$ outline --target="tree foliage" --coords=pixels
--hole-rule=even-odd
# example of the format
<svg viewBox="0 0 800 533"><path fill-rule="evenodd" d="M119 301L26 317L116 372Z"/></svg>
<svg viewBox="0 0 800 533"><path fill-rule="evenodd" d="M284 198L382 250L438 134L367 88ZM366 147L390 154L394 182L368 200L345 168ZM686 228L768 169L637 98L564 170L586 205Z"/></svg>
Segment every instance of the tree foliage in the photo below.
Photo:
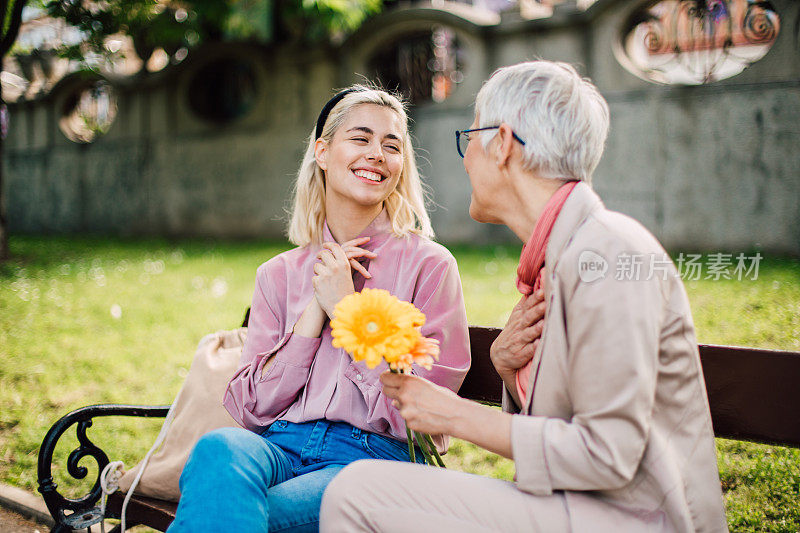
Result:
<svg viewBox="0 0 800 533"><path fill-rule="evenodd" d="M0 58L4 57L15 41L20 27L22 10L26 4L26 0L0 0L0 20L3 24L0 28Z"/></svg>
<svg viewBox="0 0 800 533"><path fill-rule="evenodd" d="M62 50L63 55L75 59L83 59L92 54L108 57L112 53L106 45L108 37L124 34L132 38L137 54L144 60L157 48L162 47L170 55L181 48L191 48L203 42L230 39L245 39L263 42L292 41L318 42L342 36L358 27L366 17L379 11L383 0L52 0L45 4L48 15L62 20L81 31L83 42L66 45Z"/></svg>
<svg viewBox="0 0 800 533"><path fill-rule="evenodd" d="M0 72L2 72L3 59L13 45L17 37L21 23L22 12L27 0L0 0ZM9 255L7 224L4 199L2 195L3 186L2 182L3 174L2 156L3 140L0 134L0 261L6 260ZM5 106L2 96L2 90L0 86L0 117L6 113Z"/></svg>

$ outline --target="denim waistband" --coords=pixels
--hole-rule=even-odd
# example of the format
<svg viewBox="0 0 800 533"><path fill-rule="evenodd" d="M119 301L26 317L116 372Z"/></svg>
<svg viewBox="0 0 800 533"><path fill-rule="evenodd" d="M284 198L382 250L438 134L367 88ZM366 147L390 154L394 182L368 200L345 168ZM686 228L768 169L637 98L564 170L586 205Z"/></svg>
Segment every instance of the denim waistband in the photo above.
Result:
<svg viewBox="0 0 800 533"><path fill-rule="evenodd" d="M297 423L281 420L276 421L263 432L262 436L283 449L301 465L322 462L346 463L362 458L391 459L405 461L409 460L407 443L390 437L356 427L346 422L326 420L322 419ZM417 451L417 456L422 457L421 451Z"/></svg>

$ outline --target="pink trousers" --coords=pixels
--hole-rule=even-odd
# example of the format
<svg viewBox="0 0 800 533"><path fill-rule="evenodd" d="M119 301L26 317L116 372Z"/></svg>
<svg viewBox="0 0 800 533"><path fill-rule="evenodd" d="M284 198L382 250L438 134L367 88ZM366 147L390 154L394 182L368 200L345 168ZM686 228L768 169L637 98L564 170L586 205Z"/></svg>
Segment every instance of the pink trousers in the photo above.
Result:
<svg viewBox="0 0 800 533"><path fill-rule="evenodd" d="M348 466L334 478L324 493L320 519L320 530L324 533L348 533L365 531L390 533L423 532L427 531L468 533L475 532L541 532L556 533L569 531L569 522L563 494L557 493L550 496L535 496L519 491L513 483L460 472L407 463L389 461L361 460Z"/></svg>

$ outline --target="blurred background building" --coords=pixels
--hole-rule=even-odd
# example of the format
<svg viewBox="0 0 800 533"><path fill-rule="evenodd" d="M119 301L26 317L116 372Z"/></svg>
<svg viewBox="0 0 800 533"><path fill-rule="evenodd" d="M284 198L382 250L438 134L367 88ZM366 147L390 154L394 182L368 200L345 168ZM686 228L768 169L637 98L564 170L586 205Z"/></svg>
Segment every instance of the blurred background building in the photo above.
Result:
<svg viewBox="0 0 800 533"><path fill-rule="evenodd" d="M604 158L594 177L594 185L609 207L631 215L645 224L667 247L715 251L760 249L800 256L800 2L736 0L609 0L548 2L499 0L435 1L429 3L393 2L351 34L313 42L290 38L208 40L196 46L149 46L126 35L111 36L103 42L113 57L58 58L55 48L80 42L86 35L41 10L27 9L15 49L5 62L1 85L10 113L5 149L6 178L3 184L11 232L281 238L293 178L320 108L336 88L367 79L404 93L412 103L413 130L422 172L432 192L434 226L441 241L448 243L514 240L506 230L473 222L467 213L471 187L455 148L454 130L470 126L473 100L483 81L499 66L536 58L571 62L597 85L611 106L612 128ZM177 20L186 13L169 12Z"/></svg>

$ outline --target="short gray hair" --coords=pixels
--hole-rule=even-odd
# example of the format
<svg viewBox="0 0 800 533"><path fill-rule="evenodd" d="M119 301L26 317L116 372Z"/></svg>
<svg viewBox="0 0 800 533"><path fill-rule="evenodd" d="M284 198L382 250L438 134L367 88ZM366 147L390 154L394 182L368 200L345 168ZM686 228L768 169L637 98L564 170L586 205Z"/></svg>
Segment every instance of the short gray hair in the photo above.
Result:
<svg viewBox="0 0 800 533"><path fill-rule="evenodd" d="M572 66L566 63L545 61L533 61L500 68L483 85L476 98L476 110L481 127L496 126L505 121L525 143L523 148L525 168L538 171L542 177L576 179L590 183L592 175L601 158L609 128L609 110L606 102L597 89L588 79L582 78ZM497 131L483 132L482 141L485 149Z"/></svg>

